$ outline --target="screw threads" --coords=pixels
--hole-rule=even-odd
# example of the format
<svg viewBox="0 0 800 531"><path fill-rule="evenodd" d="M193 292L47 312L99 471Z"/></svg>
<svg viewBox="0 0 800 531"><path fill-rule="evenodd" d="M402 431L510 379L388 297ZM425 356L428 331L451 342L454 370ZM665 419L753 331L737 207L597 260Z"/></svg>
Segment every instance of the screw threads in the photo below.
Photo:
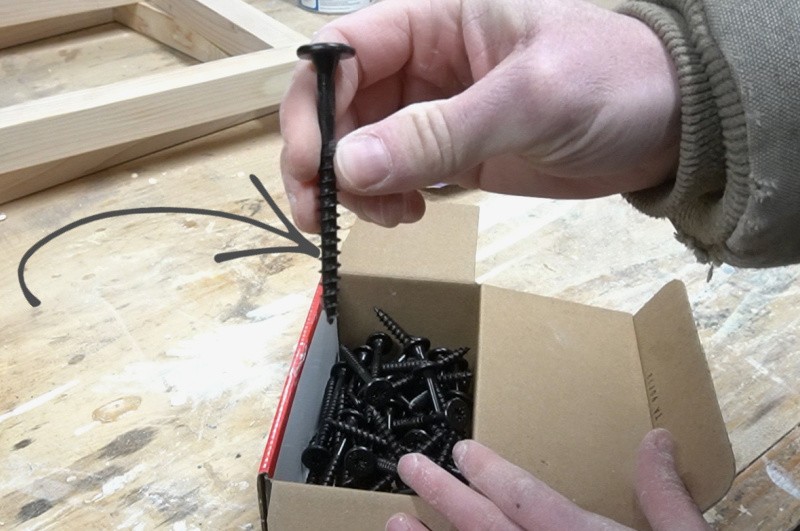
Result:
<svg viewBox="0 0 800 531"><path fill-rule="evenodd" d="M462 347L446 354L435 360L436 364L443 367L448 365L464 357L469 349L466 347Z"/></svg>
<svg viewBox="0 0 800 531"><path fill-rule="evenodd" d="M338 223L336 178L333 168L333 160L335 152L335 141L331 140L323 146L319 171L319 199L321 250L321 269L323 292L323 303L329 323L337 313L338 277L338 269L340 265L338 258L339 253L337 232L339 228Z"/></svg>
<svg viewBox="0 0 800 531"><path fill-rule="evenodd" d="M366 371L359 361L355 357L353 353L349 349L342 344L340 347L340 356L351 369L357 374L360 379L366 383L371 381L372 377L370 373Z"/></svg>
<svg viewBox="0 0 800 531"><path fill-rule="evenodd" d="M410 341L411 337L387 314L381 309L376 307L374 310L378 318L389 332L397 341L403 345L405 345Z"/></svg>
<svg viewBox="0 0 800 531"><path fill-rule="evenodd" d="M390 383L393 389L398 390L411 383L417 381L416 375L412 373L401 376L401 377L391 380Z"/></svg>
<svg viewBox="0 0 800 531"><path fill-rule="evenodd" d="M369 407L368 412L369 418L378 434L386 440L389 448L396 459L398 459L403 452L403 450L396 438L389 428L387 419L377 411L374 407Z"/></svg>
<svg viewBox="0 0 800 531"><path fill-rule="evenodd" d="M424 443L420 446L413 451L418 453L427 454L444 438L447 433L445 430L439 429L434 431L434 435Z"/></svg>
<svg viewBox="0 0 800 531"><path fill-rule="evenodd" d="M323 397L323 403L321 408L320 417L318 420L318 429L312 440L311 445L324 445L328 439L330 434L330 428L326 421L334 416L338 403L338 398L336 395L337 379L330 378L326 386Z"/></svg>
<svg viewBox="0 0 800 531"><path fill-rule="evenodd" d="M321 485L331 486L334 484L337 471L345 449L348 443L347 439L343 439L339 444L337 452L331 459L322 476Z"/></svg>
<svg viewBox="0 0 800 531"><path fill-rule="evenodd" d="M377 469L387 474L393 475L397 475L397 470L396 463L391 460L384 458L378 457L375 464Z"/></svg>
<svg viewBox="0 0 800 531"><path fill-rule="evenodd" d="M320 418L317 425L321 425L325 419L329 418L332 414L336 405L335 399L336 397L336 391L337 383L339 379L335 376L331 376L326 384L323 394L323 399L321 407Z"/></svg>
<svg viewBox="0 0 800 531"><path fill-rule="evenodd" d="M430 415L421 414L413 416L394 420L391 428L395 430L425 427L439 420L437 417Z"/></svg>
<svg viewBox="0 0 800 531"><path fill-rule="evenodd" d="M439 465L443 466L450 460L453 447L458 440L458 435L453 432L447 433L446 439L438 455L432 460Z"/></svg>
<svg viewBox="0 0 800 531"><path fill-rule="evenodd" d="M461 372L445 373L440 373L436 374L436 379L441 383L467 383L473 376L471 371L459 371Z"/></svg>
<svg viewBox="0 0 800 531"><path fill-rule="evenodd" d="M425 360L415 359L400 361L385 363L380 366L381 371L389 373L394 372L400 372L409 371L422 368L423 367L430 363Z"/></svg>
<svg viewBox="0 0 800 531"><path fill-rule="evenodd" d="M340 441L341 437L339 432L331 433L333 432L330 421L339 418L345 408L345 404L347 396L343 385L341 385L338 394L337 393L330 412L323 420L323 424L320 429L321 437L321 443L324 444L326 443L335 445ZM341 380L345 377L341 375L339 384L342 384Z"/></svg>
<svg viewBox="0 0 800 531"><path fill-rule="evenodd" d="M363 429L345 423L340 421L332 420L326 421L339 431L340 431L362 440L383 446L388 448L389 444L388 441L382 437L381 437Z"/></svg>

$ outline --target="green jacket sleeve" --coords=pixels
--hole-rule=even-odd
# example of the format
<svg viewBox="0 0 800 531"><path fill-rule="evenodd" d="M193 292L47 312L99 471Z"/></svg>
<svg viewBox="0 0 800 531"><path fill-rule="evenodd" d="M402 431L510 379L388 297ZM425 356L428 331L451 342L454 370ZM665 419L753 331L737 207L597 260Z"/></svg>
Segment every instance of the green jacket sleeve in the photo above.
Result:
<svg viewBox="0 0 800 531"><path fill-rule="evenodd" d="M676 229L678 238L694 250L701 262L724 263L745 267L768 267L800 262L800 0L753 1L749 0L634 0L621 5L617 11L640 19L659 35L677 67L681 92L682 127L679 166L675 179L660 187L625 195L633 205L649 215L669 218Z"/></svg>

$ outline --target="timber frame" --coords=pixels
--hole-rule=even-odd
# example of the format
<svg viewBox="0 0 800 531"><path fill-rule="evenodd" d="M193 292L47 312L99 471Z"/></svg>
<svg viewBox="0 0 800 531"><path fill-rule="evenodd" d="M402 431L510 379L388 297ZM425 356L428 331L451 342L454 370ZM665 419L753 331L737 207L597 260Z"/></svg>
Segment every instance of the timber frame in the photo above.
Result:
<svg viewBox="0 0 800 531"><path fill-rule="evenodd" d="M264 115L276 109L297 60L296 48L309 40L241 0L26 0L0 0L0 49L115 21L199 60L201 64L48 97L0 108L0 204L179 143L181 143Z"/></svg>

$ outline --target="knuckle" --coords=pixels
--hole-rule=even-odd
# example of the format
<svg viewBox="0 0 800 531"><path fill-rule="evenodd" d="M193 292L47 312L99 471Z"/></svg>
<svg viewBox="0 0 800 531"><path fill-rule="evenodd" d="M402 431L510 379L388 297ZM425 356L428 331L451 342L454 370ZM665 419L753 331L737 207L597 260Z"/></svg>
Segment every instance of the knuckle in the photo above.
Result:
<svg viewBox="0 0 800 531"><path fill-rule="evenodd" d="M458 158L454 143L454 136L451 126L440 105L432 102L428 102L411 106L409 114L412 130L415 134L413 148L424 156L412 160L424 161L426 167L433 163L440 172L444 174L452 173L458 166ZM426 171L431 168L425 167L418 170Z"/></svg>

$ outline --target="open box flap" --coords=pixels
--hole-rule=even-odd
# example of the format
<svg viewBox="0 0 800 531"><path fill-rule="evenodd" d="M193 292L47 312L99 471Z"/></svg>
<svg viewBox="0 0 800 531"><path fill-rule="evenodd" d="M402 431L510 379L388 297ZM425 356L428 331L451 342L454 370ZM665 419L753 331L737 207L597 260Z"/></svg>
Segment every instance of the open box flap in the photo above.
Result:
<svg viewBox="0 0 800 531"><path fill-rule="evenodd" d="M642 529L647 525L636 504L633 483L636 451L642 438L652 426L631 314L592 307L490 286L482 286L478 365L476 379L473 436L506 458L530 472L586 509L603 514L626 525Z"/></svg>
<svg viewBox="0 0 800 531"><path fill-rule="evenodd" d="M677 462L683 480L698 505L704 510L716 503L729 489L735 474L735 462L707 363L693 320L685 288L681 282L673 281L666 285L634 316L634 320L644 377L646 383L653 426L667 428L677 441Z"/></svg>
<svg viewBox="0 0 800 531"><path fill-rule="evenodd" d="M416 223L405 224L389 229L370 223L358 222L354 224L342 246L341 261L343 274L396 278L412 277L416 279L458 282L475 282L475 257L478 229L478 208L466 205L435 203L429 204L423 219Z"/></svg>

